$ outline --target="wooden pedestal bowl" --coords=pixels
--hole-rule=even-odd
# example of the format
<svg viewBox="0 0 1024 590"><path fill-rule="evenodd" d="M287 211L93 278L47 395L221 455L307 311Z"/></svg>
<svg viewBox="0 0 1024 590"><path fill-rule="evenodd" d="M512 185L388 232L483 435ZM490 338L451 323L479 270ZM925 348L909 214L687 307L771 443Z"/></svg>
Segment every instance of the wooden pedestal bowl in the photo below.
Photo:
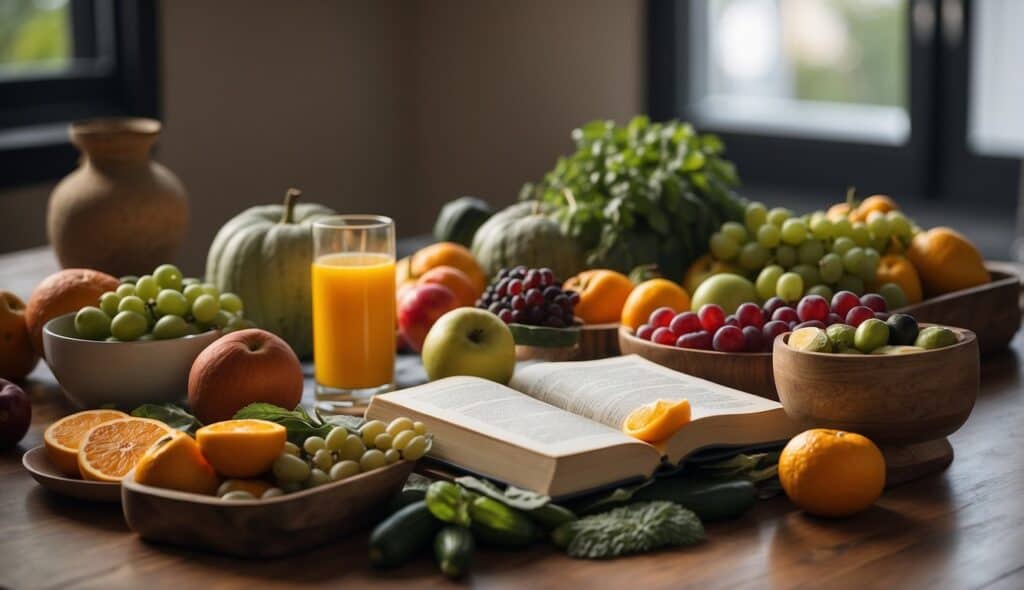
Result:
<svg viewBox="0 0 1024 590"><path fill-rule="evenodd" d="M953 449L946 437L957 430L967 419L973 407L979 388L979 351L976 335L968 330L951 328L957 335L959 342L949 347L901 355L867 355L819 353L799 351L788 346L789 333L774 340L774 376L780 399L788 416L807 428L831 428L863 434L878 445L886 458L887 486L896 485L946 468L953 460Z"/></svg>
<svg viewBox="0 0 1024 590"><path fill-rule="evenodd" d="M622 355L637 354L649 360L674 370L773 400L778 400L773 376L772 353L727 353L705 350L685 349L655 343L636 337L631 329L623 326L619 330L619 346Z"/></svg>

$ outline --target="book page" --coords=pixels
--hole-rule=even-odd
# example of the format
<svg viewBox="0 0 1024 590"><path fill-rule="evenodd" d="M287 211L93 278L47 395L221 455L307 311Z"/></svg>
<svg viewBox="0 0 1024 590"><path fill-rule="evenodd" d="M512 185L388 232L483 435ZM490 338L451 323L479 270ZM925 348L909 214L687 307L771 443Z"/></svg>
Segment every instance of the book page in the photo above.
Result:
<svg viewBox="0 0 1024 590"><path fill-rule="evenodd" d="M377 396L391 402L542 454L555 457L624 444L635 444L639 442L618 431L553 406L491 381L467 377L451 377L423 385Z"/></svg>
<svg viewBox="0 0 1024 590"><path fill-rule="evenodd" d="M517 372L509 386L536 399L619 430L630 412L642 405L661 399L676 400L686 398L691 403L692 421L708 416L754 413L781 409L781 405L776 402L669 369L635 355L593 361L545 363L529 366Z"/></svg>

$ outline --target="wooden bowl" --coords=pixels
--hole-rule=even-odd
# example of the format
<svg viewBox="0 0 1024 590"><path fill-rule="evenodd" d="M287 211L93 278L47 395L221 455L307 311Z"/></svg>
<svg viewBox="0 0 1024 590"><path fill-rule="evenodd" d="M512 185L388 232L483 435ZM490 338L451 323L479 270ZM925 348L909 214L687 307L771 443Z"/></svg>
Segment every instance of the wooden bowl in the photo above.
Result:
<svg viewBox="0 0 1024 590"><path fill-rule="evenodd" d="M26 451L22 457L22 464L35 480L44 488L55 493L70 497L89 501L109 503L119 503L121 499L121 487L119 483L92 481L68 477L58 470L48 459L45 446L41 445Z"/></svg>
<svg viewBox="0 0 1024 590"><path fill-rule="evenodd" d="M584 324L581 329L578 354L576 360L596 360L620 355L619 340L618 334L619 328L618 322L608 324Z"/></svg>
<svg viewBox="0 0 1024 590"><path fill-rule="evenodd" d="M856 432L869 438L881 448L887 462L887 485L893 485L943 469L953 460L952 448L946 437L964 424L972 409L979 389L979 351L976 335L969 330L950 328L957 334L958 343L948 347L903 355L870 355L815 353L795 350L788 346L788 332L774 341L774 375L780 399L788 416L807 428L824 427Z"/></svg>
<svg viewBox="0 0 1024 590"><path fill-rule="evenodd" d="M629 328L622 326L618 333L620 351L622 355L636 354L671 369L773 400L778 400L773 374L772 353L726 353L715 351L685 349L663 345L637 338Z"/></svg>
<svg viewBox="0 0 1024 590"><path fill-rule="evenodd" d="M122 502L125 519L129 527L146 540L167 543L191 549L202 549L242 557L256 558L275 557L295 553L339 538L370 525L376 521L391 498L401 490L415 463L400 461L392 465L311 489L264 500L225 501L213 496L200 495L142 485L128 477L122 483Z"/></svg>

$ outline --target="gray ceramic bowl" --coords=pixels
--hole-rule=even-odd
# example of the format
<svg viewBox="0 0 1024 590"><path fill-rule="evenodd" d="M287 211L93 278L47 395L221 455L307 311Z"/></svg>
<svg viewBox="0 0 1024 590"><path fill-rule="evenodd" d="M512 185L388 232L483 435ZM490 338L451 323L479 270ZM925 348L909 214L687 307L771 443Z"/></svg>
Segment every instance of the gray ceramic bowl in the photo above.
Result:
<svg viewBox="0 0 1024 590"><path fill-rule="evenodd" d="M43 331L43 342L46 361L68 397L76 404L87 409L110 405L129 410L143 403L177 402L186 397L189 372L196 357L222 334L216 330L176 339L138 342L111 342L84 340L75 335L73 312L46 322Z"/></svg>

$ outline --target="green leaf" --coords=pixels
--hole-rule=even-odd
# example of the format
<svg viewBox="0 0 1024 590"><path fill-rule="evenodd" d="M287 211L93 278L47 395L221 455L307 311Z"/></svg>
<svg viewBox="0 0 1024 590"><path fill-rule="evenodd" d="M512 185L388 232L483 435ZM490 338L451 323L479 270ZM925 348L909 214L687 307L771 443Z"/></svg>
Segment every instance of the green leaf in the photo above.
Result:
<svg viewBox="0 0 1024 590"><path fill-rule="evenodd" d="M496 500L512 508L524 511L532 511L545 505L552 501L550 497L512 486L508 486L503 490L490 481L470 476L455 478L455 482L467 489Z"/></svg>
<svg viewBox="0 0 1024 590"><path fill-rule="evenodd" d="M259 419L277 423L285 427L287 431L288 440L299 445L307 438L311 436L318 436L325 437L334 427L330 424L315 420L300 406L293 410L289 410L269 403L258 402L245 406L234 415L234 419Z"/></svg>
<svg viewBox="0 0 1024 590"><path fill-rule="evenodd" d="M569 556L576 558L597 559L607 559L629 554L650 552L667 546L683 546L696 543L704 538L704 530L700 521L694 513L672 502L654 501L637 503L613 509L607 512L584 517L561 525L552 534L553 541L559 546L564 548Z"/></svg>
<svg viewBox="0 0 1024 590"><path fill-rule="evenodd" d="M638 491L654 483L655 479L648 479L640 483L634 485L615 488L616 489L581 503L576 504L572 507L577 514L584 515L598 513L621 505L629 501L634 495Z"/></svg>
<svg viewBox="0 0 1024 590"><path fill-rule="evenodd" d="M130 414L135 417L146 418L158 420L175 429L183 431L194 436L196 430L204 426L199 420L183 408L171 403L145 404L134 409Z"/></svg>
<svg viewBox="0 0 1024 590"><path fill-rule="evenodd" d="M411 473L408 477L403 487L403 490L427 490L434 481L429 478L417 473Z"/></svg>

